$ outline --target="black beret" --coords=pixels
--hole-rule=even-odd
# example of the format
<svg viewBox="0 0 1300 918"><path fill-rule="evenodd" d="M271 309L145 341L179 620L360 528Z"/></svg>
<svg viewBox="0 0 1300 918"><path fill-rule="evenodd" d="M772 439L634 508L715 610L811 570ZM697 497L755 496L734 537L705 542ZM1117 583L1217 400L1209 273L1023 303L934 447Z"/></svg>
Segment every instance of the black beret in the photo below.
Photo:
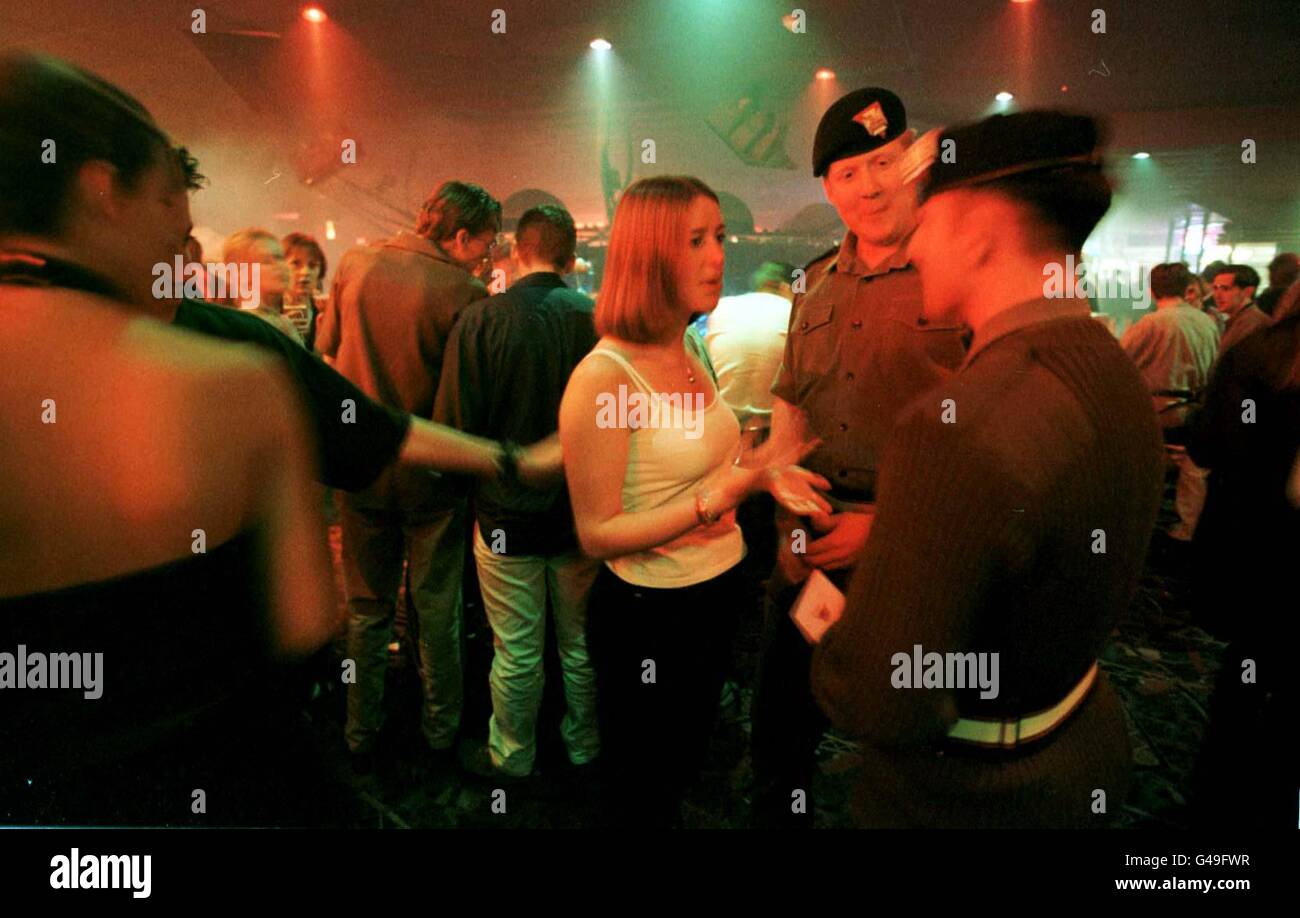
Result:
<svg viewBox="0 0 1300 918"><path fill-rule="evenodd" d="M812 154L813 175L818 178L824 175L831 163L843 158L861 154L877 148L899 137L907 128L906 112L902 102L892 91L878 87L867 87L850 93L837 101L823 114L816 132Z"/></svg>
<svg viewBox="0 0 1300 918"><path fill-rule="evenodd" d="M1102 133L1098 123L1089 117L1056 111L1038 110L996 115L975 123L946 129L939 135L935 159L930 167L922 195L926 199L945 190L989 182L1012 176L1072 166L1099 167L1102 162L1100 148Z"/></svg>

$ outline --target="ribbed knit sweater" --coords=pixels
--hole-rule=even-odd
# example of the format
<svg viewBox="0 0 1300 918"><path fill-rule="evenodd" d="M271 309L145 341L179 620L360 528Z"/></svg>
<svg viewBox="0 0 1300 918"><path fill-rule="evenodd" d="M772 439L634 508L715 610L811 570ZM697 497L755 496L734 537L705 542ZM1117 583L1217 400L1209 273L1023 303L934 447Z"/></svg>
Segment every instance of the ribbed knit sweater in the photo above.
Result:
<svg viewBox="0 0 1300 918"><path fill-rule="evenodd" d="M1103 677L1082 706L1053 735L1010 753L961 747L945 738L957 716L1024 716L1051 706L1063 698L1091 666L1131 599L1140 575L1159 504L1164 462L1160 433L1146 388L1132 363L1105 329L1085 314L1063 316L1061 303L1041 300L1010 308L981 329L960 372L916 400L901 416L882 458L875 524L848 592L847 610L814 652L814 693L835 724L865 739L863 770L853 809L864 825L1001 826L1099 825L1105 818L1094 813L1094 789L1105 790L1107 813L1118 810L1126 791L1131 758L1122 709ZM910 654L917 643L928 653L999 653L999 693L995 699L980 700L978 688L894 688L894 654Z"/></svg>

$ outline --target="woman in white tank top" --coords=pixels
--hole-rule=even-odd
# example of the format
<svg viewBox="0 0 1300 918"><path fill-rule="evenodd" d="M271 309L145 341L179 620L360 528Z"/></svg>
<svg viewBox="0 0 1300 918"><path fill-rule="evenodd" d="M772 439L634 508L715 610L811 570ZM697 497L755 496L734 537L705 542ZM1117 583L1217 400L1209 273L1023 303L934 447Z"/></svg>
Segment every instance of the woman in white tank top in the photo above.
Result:
<svg viewBox="0 0 1300 918"><path fill-rule="evenodd" d="M792 454L763 456L760 464L741 467L739 426L701 360L689 352L684 336L691 315L713 310L722 291L725 229L716 195L697 178L658 176L635 183L623 195L615 215L595 318L600 342L572 374L560 410L560 433L577 533L585 553L607 562L588 603L588 644L595 670L611 822L671 823L706 750L721 689L739 599L738 564L746 551L733 511L748 495L766 489L796 514L830 510L814 487L829 488L825 479L792 465L811 444Z"/></svg>

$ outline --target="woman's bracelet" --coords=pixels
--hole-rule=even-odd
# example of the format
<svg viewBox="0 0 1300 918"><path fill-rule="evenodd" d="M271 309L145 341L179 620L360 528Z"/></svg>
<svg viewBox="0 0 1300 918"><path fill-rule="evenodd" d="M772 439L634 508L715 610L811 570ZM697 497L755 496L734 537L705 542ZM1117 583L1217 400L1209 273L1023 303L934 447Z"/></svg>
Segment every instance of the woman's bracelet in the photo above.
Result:
<svg viewBox="0 0 1300 918"><path fill-rule="evenodd" d="M709 488L703 488L696 493L695 506L697 519L701 525L711 525L717 522L721 515L716 509L710 509L710 502L713 495Z"/></svg>

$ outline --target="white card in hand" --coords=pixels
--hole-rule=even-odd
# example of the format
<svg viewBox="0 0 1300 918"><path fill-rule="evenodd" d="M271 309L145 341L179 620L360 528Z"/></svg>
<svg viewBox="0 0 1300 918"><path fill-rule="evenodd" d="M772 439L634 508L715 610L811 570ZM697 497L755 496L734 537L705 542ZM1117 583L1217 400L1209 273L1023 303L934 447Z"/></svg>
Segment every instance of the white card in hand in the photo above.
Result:
<svg viewBox="0 0 1300 918"><path fill-rule="evenodd" d="M817 644L824 634L842 615L846 602L844 594L819 570L813 570L790 611L791 618L809 643Z"/></svg>

